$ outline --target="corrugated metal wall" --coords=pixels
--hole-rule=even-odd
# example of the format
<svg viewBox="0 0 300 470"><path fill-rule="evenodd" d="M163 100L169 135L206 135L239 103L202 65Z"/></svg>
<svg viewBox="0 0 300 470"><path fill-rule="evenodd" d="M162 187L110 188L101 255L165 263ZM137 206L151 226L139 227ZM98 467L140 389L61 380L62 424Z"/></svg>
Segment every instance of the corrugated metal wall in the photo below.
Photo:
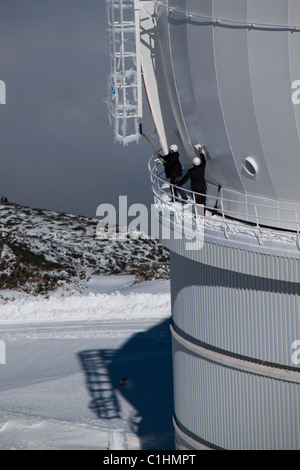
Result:
<svg viewBox="0 0 300 470"><path fill-rule="evenodd" d="M205 242L202 250L186 252L184 240L163 240L164 244L170 248L174 377L175 416L177 439L182 448L183 436L187 436L187 448L194 442L214 448L239 449L300 449L300 369L292 361L292 342L300 338L300 309L299 260L279 256L257 253L212 243ZM237 358L246 364L248 360L255 366L252 371L229 363L218 363L218 357L210 359L201 353L201 348L232 358ZM297 380L281 378L272 375L272 369L294 374ZM266 376L262 371L267 366L271 367L271 376Z"/></svg>
<svg viewBox="0 0 300 470"><path fill-rule="evenodd" d="M189 260L181 256L171 254L171 271L177 274L172 277L172 304L173 320L176 325L186 333L200 341L234 353L261 360L291 366L291 348L292 342L300 337L300 292L298 283L270 279L219 268Z"/></svg>
<svg viewBox="0 0 300 470"><path fill-rule="evenodd" d="M217 446L224 449L243 450L251 449L263 450L300 449L300 436L299 385L244 372L228 367L224 367L193 354L174 340L173 362L174 366L175 415L179 427L189 429L188 435L193 434L195 439L201 443L206 442L208 447L214 448Z"/></svg>

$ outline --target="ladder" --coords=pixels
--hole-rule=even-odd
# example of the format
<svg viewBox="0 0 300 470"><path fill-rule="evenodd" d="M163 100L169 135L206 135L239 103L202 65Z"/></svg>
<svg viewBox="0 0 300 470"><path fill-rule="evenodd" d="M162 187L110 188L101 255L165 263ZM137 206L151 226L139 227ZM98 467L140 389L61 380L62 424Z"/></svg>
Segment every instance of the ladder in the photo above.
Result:
<svg viewBox="0 0 300 470"><path fill-rule="evenodd" d="M142 89L141 76L140 43L139 6L139 0L106 0L107 6L107 23L108 41L110 56L110 71L108 84L109 88L109 94L107 102L110 120L114 130L115 140L126 145L132 141L138 141L140 136L138 124L138 120L142 115Z"/></svg>

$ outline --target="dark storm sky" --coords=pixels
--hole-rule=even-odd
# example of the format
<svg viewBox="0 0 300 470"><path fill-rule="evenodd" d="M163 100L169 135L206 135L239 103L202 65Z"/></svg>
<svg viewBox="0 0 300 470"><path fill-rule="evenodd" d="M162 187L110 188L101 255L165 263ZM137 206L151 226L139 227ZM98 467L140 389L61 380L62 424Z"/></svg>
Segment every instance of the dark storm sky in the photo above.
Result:
<svg viewBox="0 0 300 470"><path fill-rule="evenodd" d="M129 204L139 202L149 206L152 201L147 165L151 150L144 139L139 145L135 143L126 146L115 144L104 101L107 96L107 79L109 68L105 27L105 0L0 0L0 79L6 83L6 105L0 105L0 126L1 130L0 149L1 160L0 175L0 196L6 196L10 201L29 206L90 216L95 216L97 206L102 203L111 203L117 206L119 195L127 195ZM153 126L148 117L144 131L151 135Z"/></svg>

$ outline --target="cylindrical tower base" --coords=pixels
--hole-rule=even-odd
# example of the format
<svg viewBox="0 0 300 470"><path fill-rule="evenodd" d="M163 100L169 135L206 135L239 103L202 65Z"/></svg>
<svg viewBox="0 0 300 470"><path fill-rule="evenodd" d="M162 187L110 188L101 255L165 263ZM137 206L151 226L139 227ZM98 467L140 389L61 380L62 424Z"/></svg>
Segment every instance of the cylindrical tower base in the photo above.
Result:
<svg viewBox="0 0 300 470"><path fill-rule="evenodd" d="M300 449L300 369L292 361L292 345L300 331L300 304L299 259L230 247L217 243L205 242L201 250L185 252L185 240L162 240L170 248L171 274L172 313L171 329L173 340L174 416L177 449L287 450Z"/></svg>

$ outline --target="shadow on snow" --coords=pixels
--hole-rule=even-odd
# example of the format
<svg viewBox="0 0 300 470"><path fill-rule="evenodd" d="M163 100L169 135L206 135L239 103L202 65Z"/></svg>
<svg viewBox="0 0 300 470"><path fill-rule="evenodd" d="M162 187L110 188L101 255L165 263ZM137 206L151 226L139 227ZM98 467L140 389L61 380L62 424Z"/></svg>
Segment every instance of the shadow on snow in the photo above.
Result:
<svg viewBox="0 0 300 470"><path fill-rule="evenodd" d="M172 421L173 405L172 356L171 334L169 327L169 319L145 332L135 334L119 350L97 349L82 351L78 354L80 362L86 376L86 384L92 399L90 406L100 419L109 419L121 418L121 410L118 396L120 392L133 407L137 411L130 424L133 432L139 436L142 449L169 450L174 449L174 433Z"/></svg>

